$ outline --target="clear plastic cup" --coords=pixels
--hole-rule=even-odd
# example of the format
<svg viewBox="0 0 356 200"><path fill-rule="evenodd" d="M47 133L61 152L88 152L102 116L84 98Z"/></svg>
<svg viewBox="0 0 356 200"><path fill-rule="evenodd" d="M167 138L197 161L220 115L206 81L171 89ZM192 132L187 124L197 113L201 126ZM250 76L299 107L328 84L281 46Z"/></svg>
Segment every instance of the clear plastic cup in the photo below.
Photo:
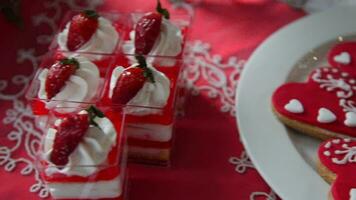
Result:
<svg viewBox="0 0 356 200"><path fill-rule="evenodd" d="M117 38L110 34L103 36L103 32L108 29L103 28L100 33L95 33L89 41L80 48L75 51L70 51L65 45L67 33L71 21L74 16L79 14L83 11L77 10L73 11L70 11L66 13L61 21L58 31L50 45L49 49L63 52L80 53L88 53L109 55L110 54L116 54L120 45L125 37L125 35L130 27L127 27L128 23L128 15L123 13L115 12L98 12L99 16L106 21L105 27L110 26L109 23L113 28L118 36ZM102 20L99 20L98 30L99 29L105 26L101 24ZM95 39L99 38L100 43L96 43ZM108 41L103 41L102 39L106 39ZM104 46L107 48L100 48ZM112 49L112 51L108 50Z"/></svg>
<svg viewBox="0 0 356 200"><path fill-rule="evenodd" d="M113 55L100 55L105 59L100 61L90 61L85 57L99 54L87 53L80 53L72 54L68 53L64 56L61 52L51 51L42 58L42 62L35 75L27 91L26 96L27 99L30 103L32 110L35 115L47 115L50 109L61 107L74 107L70 105L80 105L79 103L93 104L97 103L102 95L104 84L111 66L115 60ZM61 93L50 99L44 94L45 90L46 78L44 77L50 67L58 63L62 58L76 58L79 62L79 68L74 75L75 77L85 81L86 92L83 91L76 82L72 83L76 89L70 91L65 88L61 88ZM97 70L94 75L89 77L95 77L96 81L88 80L88 76L84 71L80 71L81 65L86 69L94 66Z"/></svg>
<svg viewBox="0 0 356 200"><path fill-rule="evenodd" d="M94 118L96 126L90 125L73 152L68 156L68 160L66 164L55 164L53 159L54 145L59 136L56 134L65 134L59 128L69 115L80 114L83 106L91 106L90 105L79 105L75 108L71 107L62 107L60 112L56 109L50 110L46 126L46 130L42 138L36 161L36 166L48 188L53 199L103 199L124 200L125 188L127 174L126 169L127 155L126 136L123 130L124 116L121 108L115 107L96 107L104 113L104 116ZM63 110L69 110L64 115Z"/></svg>
<svg viewBox="0 0 356 200"><path fill-rule="evenodd" d="M181 48L181 51L174 54L160 51L160 50L156 51L155 48L157 44L157 40L161 40L167 43L178 34L175 34L172 38L168 38L172 36L172 35L167 34L168 32L166 28L162 28L163 25L161 25L161 29L166 35L162 36L158 36L155 44L151 50L146 56L152 56L150 62L154 63L159 62L153 57L164 57L167 59L160 59L160 61L165 63L157 63L160 65L167 67L173 66L175 64L171 62L175 59L182 59L184 51L187 38L188 38L190 29L189 28L192 20L192 16L188 14L184 13L178 13L176 14L171 14L170 19L169 18L170 23L177 27L180 32L181 38L181 43L174 48L177 49ZM126 21L128 24L125 29L125 36L120 46L121 53L128 55L132 55L132 56L136 55L134 48L134 33L135 27L140 18L144 16L147 13L140 13L136 12L138 13L133 13L129 14ZM174 59L169 61L169 58ZM163 43L162 41L158 43Z"/></svg>
<svg viewBox="0 0 356 200"><path fill-rule="evenodd" d="M125 126L125 133L127 131L129 147L129 154L130 160L141 163L157 164L162 165L168 165L170 161L174 138L174 130L176 118L177 108L182 107L176 104L182 103L185 93L181 83L183 63L182 60L169 57L157 56L147 56L146 61L153 58L159 62L151 65L153 67L169 80L169 87L166 91L170 92L165 104L160 106L149 104L156 95L160 95L160 93L150 92L146 95L153 95L146 98L141 102L136 101L136 99L132 101L130 100L124 108L124 111L126 115ZM119 57L115 61L109 73L110 78L106 80L104 95L101 101L104 105L117 105L112 100L110 96L112 88L110 83L114 80L113 73L117 67L122 67L126 68L130 66L132 61L135 60L135 56L126 55L123 57ZM164 63L163 60L173 60L175 64L173 67L167 67L164 65L160 65L157 63ZM153 90L160 88L158 87L154 87Z"/></svg>
<svg viewBox="0 0 356 200"><path fill-rule="evenodd" d="M138 19L144 15L144 13L98 13L110 21L119 35L119 39L115 43L115 50L109 53L103 53L99 51L84 51L80 50L76 51L70 51L61 49L58 43L58 36L65 28L74 15L78 14L81 11L71 11L67 13L62 21L60 28L49 48L49 53L42 58L42 62L27 92L26 96L30 103L34 114L36 115L38 124L41 124L42 129L46 130L45 125L50 122L47 120L55 113L67 114L85 108L89 105L94 105L109 109L117 110L118 113L124 112L126 116L124 122L124 131L128 136L129 150L129 155L132 160L142 163L169 164L171 152L173 147L174 133L174 128L177 109L182 107L182 102L184 102L185 91L182 78L182 74L185 42L188 36L191 17L189 14L183 14L171 15L171 22L177 26L182 31L182 37L181 52L175 56L155 55L157 54L143 55L147 63L169 80L168 98L164 104L152 105L150 103L139 101L129 102L125 105L113 103L110 96L113 71L119 66L123 68L127 68L136 63L135 54L127 54L123 49L126 43L130 39L129 35ZM43 93L44 78L43 72L64 57L79 57L87 59L97 67L99 74L95 81L98 81L97 87L88 87L89 97L78 99L76 95L84 91L79 90L70 95L60 96L63 98L54 98L48 99ZM87 85L91 85L94 81L87 81ZM104 41L108 43L113 41Z"/></svg>

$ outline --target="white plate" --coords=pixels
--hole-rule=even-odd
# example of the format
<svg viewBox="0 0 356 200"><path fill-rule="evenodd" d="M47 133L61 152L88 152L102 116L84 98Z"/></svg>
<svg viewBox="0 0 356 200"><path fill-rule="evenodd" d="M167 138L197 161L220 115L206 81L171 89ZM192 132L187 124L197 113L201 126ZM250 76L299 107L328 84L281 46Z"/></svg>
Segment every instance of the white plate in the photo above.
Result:
<svg viewBox="0 0 356 200"><path fill-rule="evenodd" d="M316 150L320 141L298 134L294 134L276 119L271 110L271 95L278 86L291 79L291 72L295 73L295 69L303 60L308 60L314 49L325 51L325 44L331 41L336 42L339 37L349 36L356 33L356 7L351 6L347 7L340 7L321 13L304 18L280 30L267 39L253 54L246 65L240 81L237 93L237 116L240 134L248 154L258 170L265 180L280 197L285 200L302 200L306 199L321 200L326 200L330 186L318 175L315 169ZM303 71L301 66L299 70Z"/></svg>

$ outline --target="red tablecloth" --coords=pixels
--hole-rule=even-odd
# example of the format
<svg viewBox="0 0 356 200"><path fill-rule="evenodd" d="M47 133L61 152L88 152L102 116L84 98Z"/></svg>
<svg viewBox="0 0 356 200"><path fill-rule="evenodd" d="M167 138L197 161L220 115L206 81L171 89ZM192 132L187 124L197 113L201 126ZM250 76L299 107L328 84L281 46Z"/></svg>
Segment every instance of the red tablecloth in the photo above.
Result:
<svg viewBox="0 0 356 200"><path fill-rule="evenodd" d="M156 199L178 200L183 199L197 199L252 200L265 199L272 200L277 198L255 169L245 153L238 136L234 114L234 95L237 82L245 61L255 48L268 36L282 26L304 15L302 11L297 11L278 1L262 0L204 0L194 9L195 17L192 27L192 33L188 43L187 62L191 70L185 71L191 93L189 97L185 115L178 123L174 154L171 168L148 167L136 165L129 165L130 171L129 200ZM25 22L24 31L7 22L0 14L0 53L0 118L2 122L0 126L0 199L8 200L17 199L37 199L48 196L48 192L40 180L33 164L34 149L38 145L40 132L34 125L30 109L24 99L24 88L28 85L42 55L44 54L60 19L67 9L95 8L102 10L133 11L138 10L152 10L156 1L139 0L121 1L110 0L106 1L94 0L81 1L71 0L36 1L22 0L22 12Z"/></svg>

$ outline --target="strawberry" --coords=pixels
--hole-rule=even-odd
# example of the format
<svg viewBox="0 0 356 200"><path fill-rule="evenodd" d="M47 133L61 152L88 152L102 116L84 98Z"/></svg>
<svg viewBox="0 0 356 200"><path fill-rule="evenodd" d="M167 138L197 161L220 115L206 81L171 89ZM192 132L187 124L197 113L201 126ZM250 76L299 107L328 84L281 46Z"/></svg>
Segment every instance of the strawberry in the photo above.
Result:
<svg viewBox="0 0 356 200"><path fill-rule="evenodd" d="M135 53L138 54L148 54L151 50L160 32L160 28L162 21L162 17L160 14L156 13L148 13L142 17L137 23L135 29Z"/></svg>
<svg viewBox="0 0 356 200"><path fill-rule="evenodd" d="M136 25L135 30L135 53L140 55L149 53L154 45L155 42L159 35L162 21L162 16L168 19L169 19L169 14L167 10L162 8L160 2L161 1L158 1L156 10L158 11L154 13L152 12L146 14L141 18L139 20Z"/></svg>
<svg viewBox="0 0 356 200"><path fill-rule="evenodd" d="M45 90L47 94L47 98L50 99L54 97L60 90L65 84L65 82L69 79L71 75L75 73L75 71L79 68L79 64L77 60L74 58L64 58L50 67L46 80L45 85Z"/></svg>
<svg viewBox="0 0 356 200"><path fill-rule="evenodd" d="M120 104L125 104L131 100L138 92L143 86L146 80L148 79L152 82L154 82L153 75L150 69L147 66L143 56L137 56L138 62L139 60L139 65L132 67L126 68L120 75L117 81L113 91L112 101L115 103Z"/></svg>
<svg viewBox="0 0 356 200"><path fill-rule="evenodd" d="M56 136L54 140L52 151L50 157L50 161L54 164L60 166L66 165L68 162L68 157L76 148L89 128L90 124L97 126L97 124L92 120L96 117L104 117L104 114L99 110L93 106L90 106L86 111L88 112L83 113L71 114L63 118L60 124L56 127L57 131Z"/></svg>
<svg viewBox="0 0 356 200"><path fill-rule="evenodd" d="M125 69L119 77L113 92L112 101L115 103L122 104L126 104L129 100L133 98L143 86L146 80L146 79L143 74L144 70L143 68L137 67L131 67L126 69Z"/></svg>
<svg viewBox="0 0 356 200"><path fill-rule="evenodd" d="M60 166L66 165L68 162L68 157L76 148L82 138L85 134L89 126L89 117L87 113L83 114L76 114L65 117L57 128L57 132L54 141L53 145L53 149L50 156L50 161L54 164Z"/></svg>
<svg viewBox="0 0 356 200"><path fill-rule="evenodd" d="M94 11L90 10L85 10L79 14L74 16L71 21L71 23L69 29L68 37L67 42L67 47L70 51L74 51L78 49L88 41L96 31L98 27L98 19L99 15Z"/></svg>

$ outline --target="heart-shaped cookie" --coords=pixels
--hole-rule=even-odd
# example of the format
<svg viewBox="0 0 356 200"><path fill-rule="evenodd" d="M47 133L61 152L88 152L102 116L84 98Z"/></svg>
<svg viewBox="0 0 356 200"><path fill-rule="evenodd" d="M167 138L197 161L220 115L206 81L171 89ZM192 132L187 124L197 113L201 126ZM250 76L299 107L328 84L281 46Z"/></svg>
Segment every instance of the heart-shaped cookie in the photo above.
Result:
<svg viewBox="0 0 356 200"><path fill-rule="evenodd" d="M272 99L273 109L280 120L287 125L302 132L318 138L325 139L337 137L356 137L356 42L346 42L337 45L331 49L328 56L328 60L331 66L321 67L314 70L309 74L306 82L302 83L288 83L284 84L275 90Z"/></svg>
<svg viewBox="0 0 356 200"><path fill-rule="evenodd" d="M322 143L319 148L318 153L319 162L318 166L318 170L320 174L327 182L331 183L330 197L334 200L352 200L356 199L356 141L349 139L332 139Z"/></svg>

